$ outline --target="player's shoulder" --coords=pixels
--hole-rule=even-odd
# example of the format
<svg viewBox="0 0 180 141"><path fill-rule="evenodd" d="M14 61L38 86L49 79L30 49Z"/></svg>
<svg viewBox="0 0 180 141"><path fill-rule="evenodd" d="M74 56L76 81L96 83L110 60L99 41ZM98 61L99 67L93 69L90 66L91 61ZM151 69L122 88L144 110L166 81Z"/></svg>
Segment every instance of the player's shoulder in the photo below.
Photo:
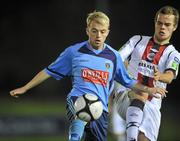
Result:
<svg viewBox="0 0 180 141"><path fill-rule="evenodd" d="M141 35L136 35L132 36L129 40L129 42L133 43L131 44L136 44L142 41L144 42L145 41L149 41L152 37L151 36Z"/></svg>
<svg viewBox="0 0 180 141"><path fill-rule="evenodd" d="M173 44L170 44L166 47L165 52L165 53L169 53L170 56L172 54L179 55L179 52L178 51Z"/></svg>
<svg viewBox="0 0 180 141"><path fill-rule="evenodd" d="M84 42L75 43L69 46L67 49L71 50L75 50L73 51L77 50L83 46L87 44L87 41L82 41Z"/></svg>
<svg viewBox="0 0 180 141"><path fill-rule="evenodd" d="M179 58L180 58L180 54L178 50L172 45L169 46L165 49L168 50L168 51L170 55L177 56Z"/></svg>
<svg viewBox="0 0 180 141"><path fill-rule="evenodd" d="M166 49L169 50L173 51L178 52L178 51L173 44L168 44L170 45L167 45Z"/></svg>
<svg viewBox="0 0 180 141"><path fill-rule="evenodd" d="M110 53L111 52L107 53L111 55L111 57L112 59L114 55L114 60L115 58L117 62L118 61L122 60L122 58L119 52L113 48L109 45L106 44L106 47L112 52Z"/></svg>
<svg viewBox="0 0 180 141"><path fill-rule="evenodd" d="M178 50L171 44L169 44L164 51L163 55L164 54L165 57L166 55L167 59L171 60L172 59L177 60L175 61L179 63L180 61L179 62L180 58L180 54Z"/></svg>
<svg viewBox="0 0 180 141"><path fill-rule="evenodd" d="M105 44L106 47L116 55L119 55L118 51L114 49L114 48L107 44Z"/></svg>
<svg viewBox="0 0 180 141"><path fill-rule="evenodd" d="M71 55L76 54L80 48L86 45L87 43L87 41L82 41L84 42L75 43L68 46L65 50L65 52Z"/></svg>
<svg viewBox="0 0 180 141"><path fill-rule="evenodd" d="M129 39L137 41L138 40L150 40L148 39L152 38L152 36L140 35L135 35L133 36Z"/></svg>

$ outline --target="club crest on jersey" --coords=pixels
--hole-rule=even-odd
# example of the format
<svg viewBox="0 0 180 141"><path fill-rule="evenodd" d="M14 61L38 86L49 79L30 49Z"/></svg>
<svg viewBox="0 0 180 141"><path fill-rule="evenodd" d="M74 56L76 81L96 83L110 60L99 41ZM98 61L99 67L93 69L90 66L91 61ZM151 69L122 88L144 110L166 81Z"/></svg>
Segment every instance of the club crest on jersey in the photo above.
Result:
<svg viewBox="0 0 180 141"><path fill-rule="evenodd" d="M110 63L105 63L106 69L109 69L110 67Z"/></svg>
<svg viewBox="0 0 180 141"><path fill-rule="evenodd" d="M81 76L84 80L84 81L93 83L102 85L103 86L107 86L108 81L109 77L109 72L98 70L84 69L82 69L82 73Z"/></svg>
<svg viewBox="0 0 180 141"><path fill-rule="evenodd" d="M155 56L158 51L158 50L152 48L151 47L150 52L147 56L148 60L151 61L153 60Z"/></svg>

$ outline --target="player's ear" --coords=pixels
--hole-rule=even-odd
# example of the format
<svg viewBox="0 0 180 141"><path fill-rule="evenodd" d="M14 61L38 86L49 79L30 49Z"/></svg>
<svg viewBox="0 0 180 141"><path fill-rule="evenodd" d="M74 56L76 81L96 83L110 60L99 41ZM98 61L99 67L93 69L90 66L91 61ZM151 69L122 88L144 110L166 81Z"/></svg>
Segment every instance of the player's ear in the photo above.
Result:
<svg viewBox="0 0 180 141"><path fill-rule="evenodd" d="M173 31L174 32L177 28L178 27L174 26Z"/></svg>
<svg viewBox="0 0 180 141"><path fill-rule="evenodd" d="M173 31L175 31L177 29L178 25L176 24L175 23Z"/></svg>
<svg viewBox="0 0 180 141"><path fill-rule="evenodd" d="M89 35L89 31L87 26L86 30L86 34Z"/></svg>
<svg viewBox="0 0 180 141"><path fill-rule="evenodd" d="M108 37L110 30L108 28L107 35Z"/></svg>

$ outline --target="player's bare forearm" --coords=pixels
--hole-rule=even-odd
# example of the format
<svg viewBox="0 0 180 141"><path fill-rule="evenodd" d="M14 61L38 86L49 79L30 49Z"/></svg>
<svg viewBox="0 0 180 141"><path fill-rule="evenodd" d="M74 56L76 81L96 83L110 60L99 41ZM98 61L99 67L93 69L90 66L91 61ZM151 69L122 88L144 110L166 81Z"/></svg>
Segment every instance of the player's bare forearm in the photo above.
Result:
<svg viewBox="0 0 180 141"><path fill-rule="evenodd" d="M143 92L147 93L152 96L154 97L161 98L159 97L154 94L158 93L164 96L167 92L168 91L162 88L157 88L155 87L151 88L141 84L137 83L132 87L132 91L133 89L136 93L137 91L137 94L139 94Z"/></svg>
<svg viewBox="0 0 180 141"><path fill-rule="evenodd" d="M41 71L29 82L23 87L27 88L25 89L28 90L38 85L50 77L50 75L49 75L43 70Z"/></svg>
<svg viewBox="0 0 180 141"><path fill-rule="evenodd" d="M18 95L23 94L30 89L38 85L50 77L50 74L49 76L46 72L45 73L43 69L42 71L41 71L30 81L24 86L13 90L11 92L10 90L10 95L16 97L18 97Z"/></svg>
<svg viewBox="0 0 180 141"><path fill-rule="evenodd" d="M156 81L160 81L164 83L170 84L172 81L174 77L174 72L171 70L167 70L163 73L160 72L157 67L154 67L154 80Z"/></svg>
<svg viewBox="0 0 180 141"><path fill-rule="evenodd" d="M163 72L165 73L156 72L154 73L154 77L155 81L159 81L169 84L171 83L174 77L174 73L173 72L169 70L170 71Z"/></svg>
<svg viewBox="0 0 180 141"><path fill-rule="evenodd" d="M146 86L138 83L136 84L132 87L132 90L138 93L145 92L145 93L149 93L150 89L149 91L149 87Z"/></svg>

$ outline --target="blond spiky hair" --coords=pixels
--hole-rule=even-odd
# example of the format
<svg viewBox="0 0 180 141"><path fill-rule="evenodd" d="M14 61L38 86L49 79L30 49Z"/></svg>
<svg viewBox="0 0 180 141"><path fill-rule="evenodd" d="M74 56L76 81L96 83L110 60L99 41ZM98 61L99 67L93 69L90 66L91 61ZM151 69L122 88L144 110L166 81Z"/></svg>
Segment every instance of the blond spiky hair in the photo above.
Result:
<svg viewBox="0 0 180 141"><path fill-rule="evenodd" d="M92 21L96 21L98 23L103 24L107 24L109 28L110 24L110 20L106 14L102 12L98 11L94 11L94 12L88 14L87 21L86 19L87 25L88 27L90 25Z"/></svg>

